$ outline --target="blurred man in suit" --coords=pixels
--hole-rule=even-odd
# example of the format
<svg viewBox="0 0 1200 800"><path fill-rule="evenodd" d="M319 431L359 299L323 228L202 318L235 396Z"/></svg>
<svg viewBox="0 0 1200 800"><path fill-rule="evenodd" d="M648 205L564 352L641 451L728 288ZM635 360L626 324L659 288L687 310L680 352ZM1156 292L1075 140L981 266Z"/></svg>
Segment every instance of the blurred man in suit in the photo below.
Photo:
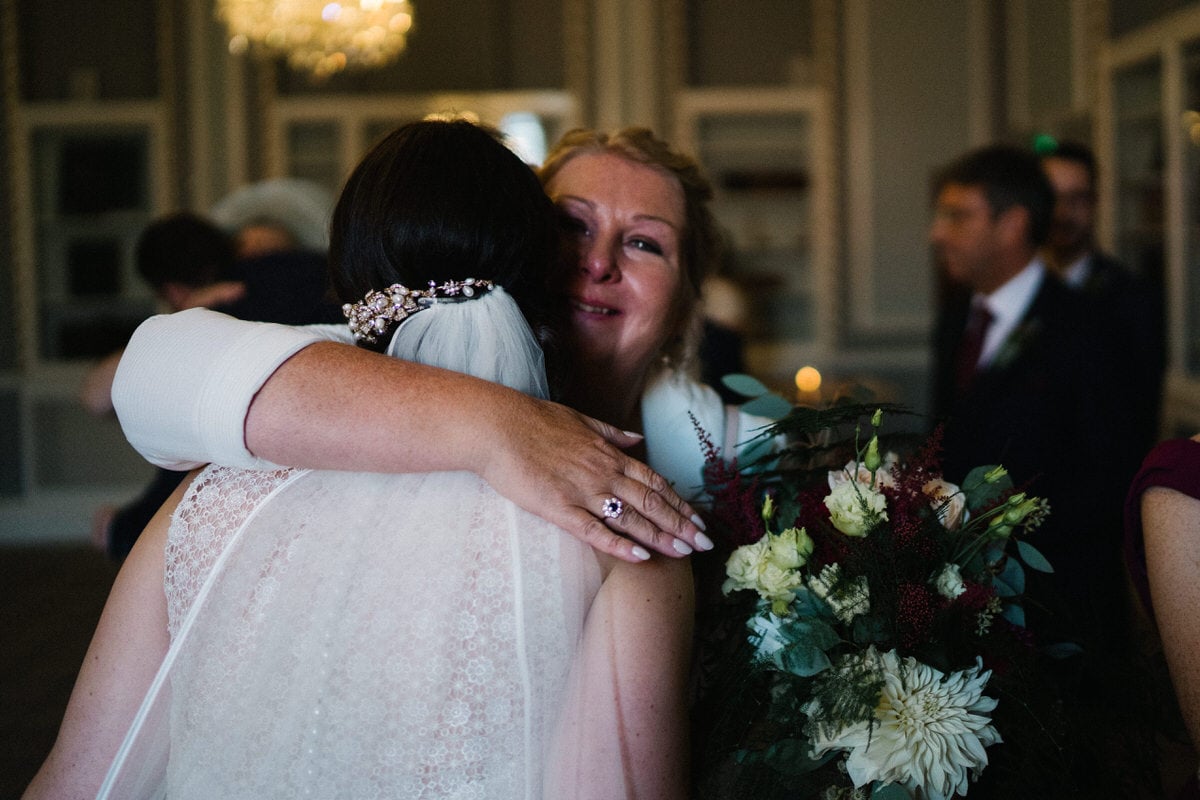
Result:
<svg viewBox="0 0 1200 800"><path fill-rule="evenodd" d="M1053 637L1102 637L1123 628L1124 595L1120 569L1121 501L1128 480L1120 466L1124 395L1114 391L1109 339L1096 331L1077 296L1050 273L1038 252L1050 229L1055 198L1034 155L1016 148L993 146L970 152L947 167L939 177L930 237L939 263L955 287L940 311L934 342L933 410L944 423L944 466L948 479L961 481L970 467L1003 463L1018 484L1051 502L1051 517L1030 541L1047 555L1056 570L1047 585L1037 587L1052 611L1038 626Z"/></svg>
<svg viewBox="0 0 1200 800"><path fill-rule="evenodd" d="M1048 268L1083 299L1086 313L1115 340L1114 355L1121 360L1115 367L1124 377L1134 411L1126 424L1137 428L1137 436L1124 437L1132 449L1125 457L1130 480L1145 454L1158 438L1163 376L1166 363L1164 317L1161 290L1097 248L1095 241L1096 196L1096 161L1090 149L1079 143L1064 140L1040 156L1041 165L1055 193L1054 214L1042 255Z"/></svg>

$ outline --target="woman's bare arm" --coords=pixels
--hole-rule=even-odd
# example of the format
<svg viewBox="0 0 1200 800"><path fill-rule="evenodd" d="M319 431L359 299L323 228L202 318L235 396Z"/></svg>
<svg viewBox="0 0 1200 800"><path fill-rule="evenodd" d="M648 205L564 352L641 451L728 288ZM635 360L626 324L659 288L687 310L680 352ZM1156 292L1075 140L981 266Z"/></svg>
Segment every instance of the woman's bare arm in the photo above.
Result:
<svg viewBox="0 0 1200 800"><path fill-rule="evenodd" d="M1200 501L1181 492L1163 487L1152 487L1143 494L1141 502L1144 541L1153 607L1176 695L1193 743L1200 742L1200 590Z"/></svg>
<svg viewBox="0 0 1200 800"><path fill-rule="evenodd" d="M263 466L254 457L279 465L388 472L468 470L479 474L503 495L601 551L633 562L646 557L648 548L670 556L712 545L699 533L694 512L656 472L619 450L639 440L559 405L468 376L393 359L338 342L320 341L309 330L246 322L200 309L149 319L134 333L117 374L112 396L125 433L138 452L160 466L184 470L209 461L236 466ZM603 521L601 510L605 498L621 498L627 507L620 521Z"/></svg>
<svg viewBox="0 0 1200 800"><path fill-rule="evenodd" d="M147 526L120 570L84 660L53 749L23 796L27 800L38 798L94 798L169 647L166 599L164 593L164 545L171 514L190 481L186 480Z"/></svg>
<svg viewBox="0 0 1200 800"><path fill-rule="evenodd" d="M654 472L613 445L632 445L638 439L560 405L465 375L397 360L330 341L305 347L281 365L257 394L247 415L246 442L251 452L279 464L388 472L416 472L466 469L477 473L509 500L561 527L597 549L629 561L642 560L634 551L636 541L669 556L680 556L673 542L677 538L697 547L694 511ZM611 495L627 503L621 519L604 525L599 516L602 504Z"/></svg>
<svg viewBox="0 0 1200 800"><path fill-rule="evenodd" d="M682 800L689 796L689 753L687 683L693 629L694 595L690 562L656 558L644 566L618 562L613 565L590 609L568 696L566 714L552 746L548 769L547 796L584 800L627 799Z"/></svg>

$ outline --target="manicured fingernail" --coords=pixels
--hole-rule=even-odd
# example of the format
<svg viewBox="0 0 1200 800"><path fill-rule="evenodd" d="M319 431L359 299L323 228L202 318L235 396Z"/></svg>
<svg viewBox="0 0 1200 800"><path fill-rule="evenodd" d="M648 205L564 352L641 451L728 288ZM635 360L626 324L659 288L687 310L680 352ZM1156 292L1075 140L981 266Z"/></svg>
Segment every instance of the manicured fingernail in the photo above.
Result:
<svg viewBox="0 0 1200 800"><path fill-rule="evenodd" d="M644 435L640 433L632 431L622 431L627 436L635 438L640 439L644 438Z"/></svg>
<svg viewBox="0 0 1200 800"><path fill-rule="evenodd" d="M679 553L683 555L687 555L693 553L693 548L684 541L683 540L675 539L672 544L673 548Z"/></svg>
<svg viewBox="0 0 1200 800"><path fill-rule="evenodd" d="M650 554L647 550L640 546L635 545L631 550L632 554L637 558L643 561L650 559Z"/></svg>
<svg viewBox="0 0 1200 800"><path fill-rule="evenodd" d="M706 525L701 517L697 514L693 514L690 519L696 527L702 531L706 531Z"/></svg>
<svg viewBox="0 0 1200 800"><path fill-rule="evenodd" d="M714 544L711 539L702 533L696 534L695 541L696 547L703 551L713 550Z"/></svg>

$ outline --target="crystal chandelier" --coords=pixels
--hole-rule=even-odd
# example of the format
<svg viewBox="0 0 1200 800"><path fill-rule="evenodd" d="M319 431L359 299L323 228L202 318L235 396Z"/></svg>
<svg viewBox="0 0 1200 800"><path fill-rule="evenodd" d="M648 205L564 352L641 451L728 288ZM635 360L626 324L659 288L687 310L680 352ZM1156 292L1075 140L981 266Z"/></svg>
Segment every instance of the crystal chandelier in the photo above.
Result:
<svg viewBox="0 0 1200 800"><path fill-rule="evenodd" d="M270 54L285 56L290 66L320 78L325 78L344 69L380 67L393 61L404 49L413 21L413 8L408 0L216 0L216 13L231 32L230 51L236 54L246 52L252 45Z"/></svg>

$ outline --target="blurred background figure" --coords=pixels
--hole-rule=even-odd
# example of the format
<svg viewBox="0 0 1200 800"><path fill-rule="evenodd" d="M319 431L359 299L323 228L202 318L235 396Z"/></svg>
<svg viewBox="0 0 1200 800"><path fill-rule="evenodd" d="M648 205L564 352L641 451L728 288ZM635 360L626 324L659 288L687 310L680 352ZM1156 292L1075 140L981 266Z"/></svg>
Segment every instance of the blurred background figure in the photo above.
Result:
<svg viewBox="0 0 1200 800"><path fill-rule="evenodd" d="M1095 239L1097 162L1090 148L1075 141L1061 141L1041 152L1040 163L1056 195L1052 222L1042 253L1048 269L1083 300L1085 313L1114 340L1110 352L1121 361L1113 364L1113 372L1123 377L1130 404L1128 424L1134 431L1116 441L1129 444L1120 459L1130 479L1145 453L1158 439L1166 356L1164 314L1161 289L1097 247Z"/></svg>
<svg viewBox="0 0 1200 800"><path fill-rule="evenodd" d="M277 178L257 182L238 189L216 203L209 212L213 222L233 237L238 257L245 258L281 250L307 250L325 254L328 248L329 222L334 202L332 195L320 185L310 181L294 178Z"/></svg>
<svg viewBox="0 0 1200 800"><path fill-rule="evenodd" d="M1032 154L1015 147L993 146L967 153L944 170L939 180L930 240L951 281L967 288L950 296L935 327L933 408L937 419L944 422L944 466L948 480L961 482L970 467L1002 463L1024 489L1048 499L1053 512L1034 542L1056 568L1045 589L1052 617L1036 626L1068 640L1081 629L1104 642L1120 639L1123 584L1120 576L1121 496L1130 476L1114 452L1114 439L1122 436L1123 398L1114 389L1107 343L1096 334L1078 296L1053 277L1038 252L1049 232L1054 204L1053 192Z"/></svg>
<svg viewBox="0 0 1200 800"><path fill-rule="evenodd" d="M137 244L135 255L138 274L152 289L163 309L171 312L199 306L209 307L222 306L239 300L245 293L245 286L233 277L234 248L231 239L210 221L189 212L178 212L153 221L142 233ZM105 358L88 373L81 387L80 400L84 407L93 414L102 415L112 412L111 390L112 378L121 355L119 351Z"/></svg>
<svg viewBox="0 0 1200 800"><path fill-rule="evenodd" d="M326 256L332 199L324 189L304 180L285 179L260 182L238 190L214 206L211 219L188 212L173 213L150 223L139 239L135 255L139 274L153 288L166 312L198 307L212 308L242 319L293 325L345 321L339 307L328 293ZM185 473L157 468L154 479L138 497L124 506L102 505L92 517L91 541L116 561L122 561L153 514L172 493ZM84 377L79 401L91 414L112 414L111 388L121 351L104 358Z"/></svg>
<svg viewBox="0 0 1200 800"><path fill-rule="evenodd" d="M1122 555L1122 500L1131 474L1127 471L1129 400L1110 350L1116 340L1086 306L1084 298L1057 279L1040 254L1048 239L1057 199L1034 153L1020 148L998 145L969 152L948 166L939 176L930 240L951 281L967 288L941 308L934 338L934 411L944 424L943 463L948 480L961 483L973 466L1003 464L1021 489L1049 500L1050 516L1028 541L1047 556L1054 573L1025 572L1025 592L1037 601L1027 609L1028 624L1040 643L1070 642L1080 646L1085 656L1047 663L1047 670L1062 691L1070 736L1062 741L1072 777L1087 797L1133 797L1153 762L1144 691L1148 682L1129 650L1131 626ZM1103 716L1092 715L1093 698L1103 691L1108 699Z"/></svg>

